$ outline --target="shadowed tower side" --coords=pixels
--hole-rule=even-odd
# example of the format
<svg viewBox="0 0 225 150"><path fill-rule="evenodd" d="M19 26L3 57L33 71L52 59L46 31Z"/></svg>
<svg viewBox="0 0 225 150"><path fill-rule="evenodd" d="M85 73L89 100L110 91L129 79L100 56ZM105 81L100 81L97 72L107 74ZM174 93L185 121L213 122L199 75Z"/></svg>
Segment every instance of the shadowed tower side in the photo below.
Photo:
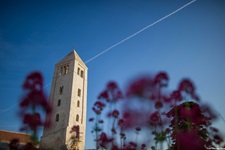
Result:
<svg viewBox="0 0 225 150"><path fill-rule="evenodd" d="M53 77L50 96L50 100L53 105L54 110L52 114L46 116L46 121L51 120L52 124L51 128L44 128L43 136L41 138L41 147L46 148L56 149L69 148L71 141L70 139L72 135L70 132L72 127L75 125L79 128L79 137L75 140L80 141L75 144L76 149L84 150L85 139L86 125L86 120L87 86L87 73L88 69L77 53L74 50L71 52L55 65L54 75Z"/></svg>

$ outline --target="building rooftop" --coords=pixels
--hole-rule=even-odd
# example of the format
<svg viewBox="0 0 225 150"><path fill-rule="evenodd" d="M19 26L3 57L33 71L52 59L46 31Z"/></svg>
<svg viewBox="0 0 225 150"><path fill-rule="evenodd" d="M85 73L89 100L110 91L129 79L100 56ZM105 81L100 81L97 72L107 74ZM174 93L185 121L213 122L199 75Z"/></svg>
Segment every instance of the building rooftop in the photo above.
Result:
<svg viewBox="0 0 225 150"><path fill-rule="evenodd" d="M30 135L28 134L18 132L14 132L2 130L0 130L0 141L2 142L11 143L9 142L13 139L18 139L21 144L23 143L24 144L30 142L31 142Z"/></svg>

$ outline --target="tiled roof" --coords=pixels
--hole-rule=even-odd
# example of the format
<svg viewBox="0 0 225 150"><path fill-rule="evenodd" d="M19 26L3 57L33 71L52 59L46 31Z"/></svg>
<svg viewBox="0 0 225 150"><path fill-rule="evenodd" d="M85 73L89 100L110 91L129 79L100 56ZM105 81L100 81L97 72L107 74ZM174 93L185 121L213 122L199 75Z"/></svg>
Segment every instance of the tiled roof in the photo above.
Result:
<svg viewBox="0 0 225 150"><path fill-rule="evenodd" d="M30 135L28 134L16 132L7 131L3 130L0 130L0 141L2 142L11 143L9 142L13 139L19 139L20 144L21 143L25 143L23 144L30 142L31 142Z"/></svg>

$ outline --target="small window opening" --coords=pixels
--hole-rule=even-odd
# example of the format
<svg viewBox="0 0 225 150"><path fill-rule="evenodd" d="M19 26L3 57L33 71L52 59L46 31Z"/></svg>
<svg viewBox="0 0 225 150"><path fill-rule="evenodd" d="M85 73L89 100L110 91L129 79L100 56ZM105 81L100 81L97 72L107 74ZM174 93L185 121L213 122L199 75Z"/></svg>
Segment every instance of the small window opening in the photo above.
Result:
<svg viewBox="0 0 225 150"><path fill-rule="evenodd" d="M61 104L61 100L59 98L57 105L58 106L62 105Z"/></svg>
<svg viewBox="0 0 225 150"><path fill-rule="evenodd" d="M80 101L78 99L77 103L77 107L80 107Z"/></svg>
<svg viewBox="0 0 225 150"><path fill-rule="evenodd" d="M80 98L81 94L81 89L78 89L78 95Z"/></svg>
<svg viewBox="0 0 225 150"><path fill-rule="evenodd" d="M63 86L60 86L59 94L62 95L63 91Z"/></svg>
<svg viewBox="0 0 225 150"><path fill-rule="evenodd" d="M64 74L66 74L66 66L64 66Z"/></svg>
<svg viewBox="0 0 225 150"><path fill-rule="evenodd" d="M63 67L60 67L59 75L62 75L63 71Z"/></svg>
<svg viewBox="0 0 225 150"><path fill-rule="evenodd" d="M83 78L84 71L81 70L81 75L79 75Z"/></svg>
<svg viewBox="0 0 225 150"><path fill-rule="evenodd" d="M76 117L76 121L79 122L79 115L77 113Z"/></svg>
<svg viewBox="0 0 225 150"><path fill-rule="evenodd" d="M80 68L78 66L77 71L78 76L80 73Z"/></svg>
<svg viewBox="0 0 225 150"><path fill-rule="evenodd" d="M56 122L60 121L59 120L59 114L56 114Z"/></svg>
<svg viewBox="0 0 225 150"><path fill-rule="evenodd" d="M65 72L65 74L68 74L69 69L69 65L66 65Z"/></svg>
<svg viewBox="0 0 225 150"><path fill-rule="evenodd" d="M60 73L61 68L59 66L57 71L58 75L62 75Z"/></svg>

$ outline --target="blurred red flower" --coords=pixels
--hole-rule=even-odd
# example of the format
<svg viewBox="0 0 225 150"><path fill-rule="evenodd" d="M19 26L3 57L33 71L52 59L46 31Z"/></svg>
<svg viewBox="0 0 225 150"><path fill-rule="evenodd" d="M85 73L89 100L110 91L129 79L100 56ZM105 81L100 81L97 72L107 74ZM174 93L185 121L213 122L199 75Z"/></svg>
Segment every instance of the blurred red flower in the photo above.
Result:
<svg viewBox="0 0 225 150"><path fill-rule="evenodd" d="M113 110L112 115L114 118L118 118L119 116L119 111L117 110Z"/></svg>

